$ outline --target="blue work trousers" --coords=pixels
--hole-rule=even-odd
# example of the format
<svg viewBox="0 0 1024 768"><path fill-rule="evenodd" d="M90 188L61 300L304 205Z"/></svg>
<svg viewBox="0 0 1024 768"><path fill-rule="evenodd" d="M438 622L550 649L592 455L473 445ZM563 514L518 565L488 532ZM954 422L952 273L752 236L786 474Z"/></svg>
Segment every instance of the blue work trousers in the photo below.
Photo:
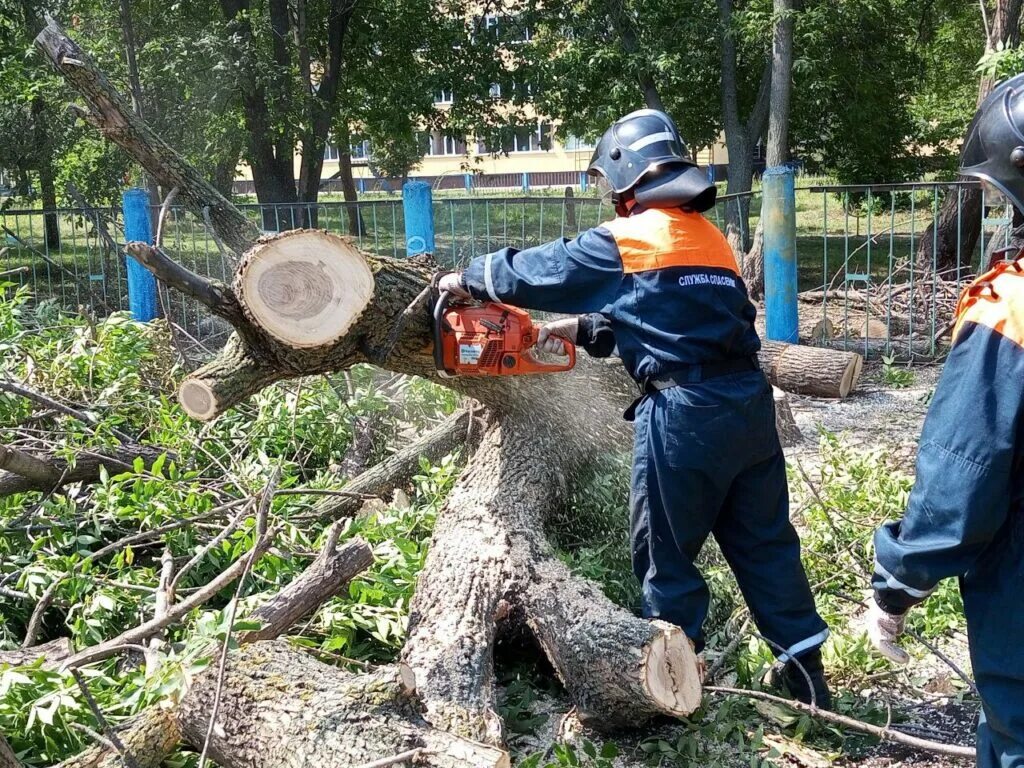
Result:
<svg viewBox="0 0 1024 768"><path fill-rule="evenodd" d="M709 534L713 534L733 572L761 634L779 647L772 649L784 661L819 647L829 633L818 613L800 559L800 542L788 516L788 489L785 466L774 420L774 402L771 388L761 371L751 371L665 389L643 398L635 412L635 446L631 500L633 569L642 586L642 615L679 625L700 650L704 645L703 625L709 609L710 590L694 563Z"/></svg>

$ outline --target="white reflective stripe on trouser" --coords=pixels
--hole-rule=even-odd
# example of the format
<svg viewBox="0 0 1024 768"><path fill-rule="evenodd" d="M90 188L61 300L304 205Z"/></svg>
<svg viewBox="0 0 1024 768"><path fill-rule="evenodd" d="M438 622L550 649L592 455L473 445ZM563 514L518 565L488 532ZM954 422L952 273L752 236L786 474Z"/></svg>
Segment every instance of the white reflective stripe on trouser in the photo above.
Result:
<svg viewBox="0 0 1024 768"><path fill-rule="evenodd" d="M628 146L629 150L635 151L661 141L674 141L675 137L673 133L666 131L648 135L639 139Z"/></svg>
<svg viewBox="0 0 1024 768"><path fill-rule="evenodd" d="M779 661L784 663L797 656L803 652L821 645L826 641L830 633L828 628L808 638L793 645L778 657Z"/></svg>
<svg viewBox="0 0 1024 768"><path fill-rule="evenodd" d="M491 270L492 266L492 254L488 253L485 257L484 274L486 291L493 302L499 302L499 300L495 293L493 283Z"/></svg>
<svg viewBox="0 0 1024 768"><path fill-rule="evenodd" d="M875 563L875 573L884 579L887 587L893 589L901 591L912 597L922 599L929 596L934 590L934 587L928 590L921 590L913 588L899 581L876 560Z"/></svg>

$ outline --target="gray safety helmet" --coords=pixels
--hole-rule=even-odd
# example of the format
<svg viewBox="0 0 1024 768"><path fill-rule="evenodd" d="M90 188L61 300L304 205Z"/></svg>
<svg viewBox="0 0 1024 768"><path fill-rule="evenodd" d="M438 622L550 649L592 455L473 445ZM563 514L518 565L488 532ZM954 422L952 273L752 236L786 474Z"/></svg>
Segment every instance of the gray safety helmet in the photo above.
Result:
<svg viewBox="0 0 1024 768"><path fill-rule="evenodd" d="M633 200L649 208L685 207L703 212L714 205L716 188L689 157L676 125L668 115L658 110L642 108L619 119L605 132L594 151L586 173L603 177L611 188L617 211L624 216Z"/></svg>
<svg viewBox="0 0 1024 768"><path fill-rule="evenodd" d="M968 129L961 155L961 174L978 178L988 182L1002 191L1017 210L1024 213L1024 72L998 84L978 109Z"/></svg>

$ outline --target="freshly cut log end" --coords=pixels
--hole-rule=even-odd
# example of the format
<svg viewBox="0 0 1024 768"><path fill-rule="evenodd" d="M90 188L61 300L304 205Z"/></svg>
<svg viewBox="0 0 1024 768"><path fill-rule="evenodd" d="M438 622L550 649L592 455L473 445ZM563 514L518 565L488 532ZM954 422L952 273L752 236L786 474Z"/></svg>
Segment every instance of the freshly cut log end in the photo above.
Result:
<svg viewBox="0 0 1024 768"><path fill-rule="evenodd" d="M660 630L647 648L642 665L645 687L651 698L665 713L680 717L689 715L700 706L702 699L701 679L694 672L699 666L691 641L678 627L661 621L655 621L651 623Z"/></svg>
<svg viewBox="0 0 1024 768"><path fill-rule="evenodd" d="M772 384L788 392L828 398L846 398L855 387L862 371L863 359L858 353L768 341L764 341L759 356L761 365Z"/></svg>
<svg viewBox="0 0 1024 768"><path fill-rule="evenodd" d="M242 401L252 393L282 378L283 374L272 362L254 355L238 335L233 334L219 354L211 361L187 377L178 389L178 402L191 417L208 422L224 411Z"/></svg>
<svg viewBox="0 0 1024 768"><path fill-rule="evenodd" d="M211 387L204 382L199 380L190 379L184 381L179 388L178 399L184 410L193 418L205 421L209 420L219 413L216 396Z"/></svg>
<svg viewBox="0 0 1024 768"><path fill-rule="evenodd" d="M235 281L235 291L246 313L256 325L276 339L294 348L315 348L329 345L339 340L358 318L371 299L374 291L374 279L371 269L357 248L341 237L317 230L295 230L260 240L243 258Z"/></svg>

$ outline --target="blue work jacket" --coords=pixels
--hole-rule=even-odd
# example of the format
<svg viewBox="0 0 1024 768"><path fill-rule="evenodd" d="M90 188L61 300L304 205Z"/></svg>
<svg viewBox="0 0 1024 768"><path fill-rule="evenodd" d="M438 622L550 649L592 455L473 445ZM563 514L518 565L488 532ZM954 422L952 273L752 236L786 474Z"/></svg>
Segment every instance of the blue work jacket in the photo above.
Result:
<svg viewBox="0 0 1024 768"><path fill-rule="evenodd" d="M963 292L958 305L953 344L927 415L919 444L916 479L903 520L885 524L874 535L876 559L872 582L880 607L893 613L901 613L928 596L942 578L969 575L986 557L1020 533L1016 517L1021 514L1024 484L1021 430L1024 399L1024 272L1017 262L1005 262L980 277Z"/></svg>
<svg viewBox="0 0 1024 768"><path fill-rule="evenodd" d="M749 299L729 243L717 228L700 214L676 209L647 209L583 232L573 240L561 239L533 248L518 250L509 248L474 259L463 273L467 287L474 298L501 302L525 308L560 313L601 313L611 325L618 355L635 380L668 373L686 366L753 356L761 346L754 327L756 311Z"/></svg>

